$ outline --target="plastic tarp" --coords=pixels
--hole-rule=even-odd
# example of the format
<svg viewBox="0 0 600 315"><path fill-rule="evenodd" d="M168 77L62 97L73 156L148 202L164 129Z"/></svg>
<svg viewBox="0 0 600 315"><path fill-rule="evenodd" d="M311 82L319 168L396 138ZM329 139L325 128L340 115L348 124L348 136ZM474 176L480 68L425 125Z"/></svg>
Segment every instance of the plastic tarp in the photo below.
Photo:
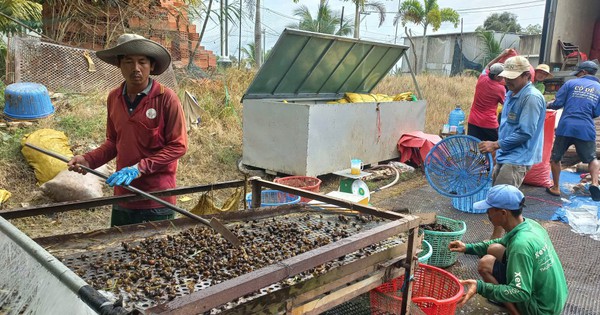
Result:
<svg viewBox="0 0 600 315"><path fill-rule="evenodd" d="M431 134L427 134L421 131L414 131L402 135L397 144L397 148L400 154L400 162L407 162L409 160L415 164L420 166L429 152L441 139L439 136Z"/></svg>

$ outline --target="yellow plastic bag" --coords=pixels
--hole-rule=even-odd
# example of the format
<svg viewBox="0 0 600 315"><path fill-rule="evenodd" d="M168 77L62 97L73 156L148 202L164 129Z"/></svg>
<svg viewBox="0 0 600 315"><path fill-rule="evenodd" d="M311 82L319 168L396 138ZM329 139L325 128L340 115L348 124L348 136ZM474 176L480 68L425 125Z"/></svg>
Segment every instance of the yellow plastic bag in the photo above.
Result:
<svg viewBox="0 0 600 315"><path fill-rule="evenodd" d="M9 191L2 189L0 189L0 205L10 198L11 197L11 193Z"/></svg>
<svg viewBox="0 0 600 315"><path fill-rule="evenodd" d="M201 196L197 204L190 212L202 216L200 215L216 214L222 212L235 210L239 209L239 204L241 199L242 193L242 189L237 189L224 203L222 207L217 207L214 203L213 198L206 193Z"/></svg>
<svg viewBox="0 0 600 315"><path fill-rule="evenodd" d="M413 93L411 92L405 92L403 93L397 94L393 96L393 100L396 101L411 101L413 97Z"/></svg>
<svg viewBox="0 0 600 315"><path fill-rule="evenodd" d="M27 161L34 169L36 177L38 181L38 186L54 178L60 171L67 169L67 164L62 161L25 146L24 143L29 143L50 151L57 153L69 158L73 156L68 143L68 138L63 132L51 129L41 129L24 136L21 141L22 147L21 151Z"/></svg>

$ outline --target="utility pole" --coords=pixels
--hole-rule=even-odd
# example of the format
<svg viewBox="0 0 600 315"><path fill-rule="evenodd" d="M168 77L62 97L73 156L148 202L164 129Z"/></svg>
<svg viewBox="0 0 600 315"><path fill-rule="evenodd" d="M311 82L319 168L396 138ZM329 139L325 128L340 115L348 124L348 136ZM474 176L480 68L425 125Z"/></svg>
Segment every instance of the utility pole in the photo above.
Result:
<svg viewBox="0 0 600 315"><path fill-rule="evenodd" d="M218 63L224 67L229 67L231 64L231 60L229 59L228 48L228 43L227 39L228 35L228 31L227 26L228 28L227 10L228 0L220 0L220 37L221 43L220 47L221 53Z"/></svg>
<svg viewBox="0 0 600 315"><path fill-rule="evenodd" d="M241 46L242 42L241 38L242 34L242 18L243 14L242 12L243 0L240 0L239 3L239 13L240 11L239 20L239 28L238 47L238 69L242 68L241 67Z"/></svg>
<svg viewBox="0 0 600 315"><path fill-rule="evenodd" d="M344 17L344 8L346 7L342 6L341 16L340 21L340 32L342 28L343 27Z"/></svg>
<svg viewBox="0 0 600 315"><path fill-rule="evenodd" d="M263 46L262 55L260 57L262 61L263 64L265 60L265 58L264 57L266 53L266 30L264 27L262 30L263 42Z"/></svg>

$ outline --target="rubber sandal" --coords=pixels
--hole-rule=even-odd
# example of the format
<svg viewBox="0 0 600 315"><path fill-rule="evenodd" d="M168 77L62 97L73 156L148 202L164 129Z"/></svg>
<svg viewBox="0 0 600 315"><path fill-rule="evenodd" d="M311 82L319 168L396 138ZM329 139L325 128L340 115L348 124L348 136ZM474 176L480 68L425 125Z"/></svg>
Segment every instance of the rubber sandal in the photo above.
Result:
<svg viewBox="0 0 600 315"><path fill-rule="evenodd" d="M597 186L590 185L589 188L590 193L593 201L600 201L600 188Z"/></svg>
<svg viewBox="0 0 600 315"><path fill-rule="evenodd" d="M553 192L550 188L551 187L547 187L546 190L547 193L551 195L560 197L561 196L559 192L558 194ZM599 192L600 194L600 191Z"/></svg>

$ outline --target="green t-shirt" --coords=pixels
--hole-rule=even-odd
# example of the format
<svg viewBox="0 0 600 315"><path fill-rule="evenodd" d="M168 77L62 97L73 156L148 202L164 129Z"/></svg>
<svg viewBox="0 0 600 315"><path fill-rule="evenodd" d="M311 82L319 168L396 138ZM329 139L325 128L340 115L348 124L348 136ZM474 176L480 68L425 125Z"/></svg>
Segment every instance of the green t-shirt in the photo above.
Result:
<svg viewBox="0 0 600 315"><path fill-rule="evenodd" d="M511 302L515 304L520 313L524 315L543 314L561 314L567 299L568 291L565 277L561 262L545 229L539 224L533 220L527 219L501 238L473 244L467 244L466 253L482 256L486 254L489 244L498 243L506 247L507 267L506 273L507 284L496 285L479 280L477 282L477 292L483 296L501 302Z"/></svg>
<svg viewBox="0 0 600 315"><path fill-rule="evenodd" d="M537 89L543 94L545 93L545 86L543 82L541 81L537 81L534 83L534 87Z"/></svg>

